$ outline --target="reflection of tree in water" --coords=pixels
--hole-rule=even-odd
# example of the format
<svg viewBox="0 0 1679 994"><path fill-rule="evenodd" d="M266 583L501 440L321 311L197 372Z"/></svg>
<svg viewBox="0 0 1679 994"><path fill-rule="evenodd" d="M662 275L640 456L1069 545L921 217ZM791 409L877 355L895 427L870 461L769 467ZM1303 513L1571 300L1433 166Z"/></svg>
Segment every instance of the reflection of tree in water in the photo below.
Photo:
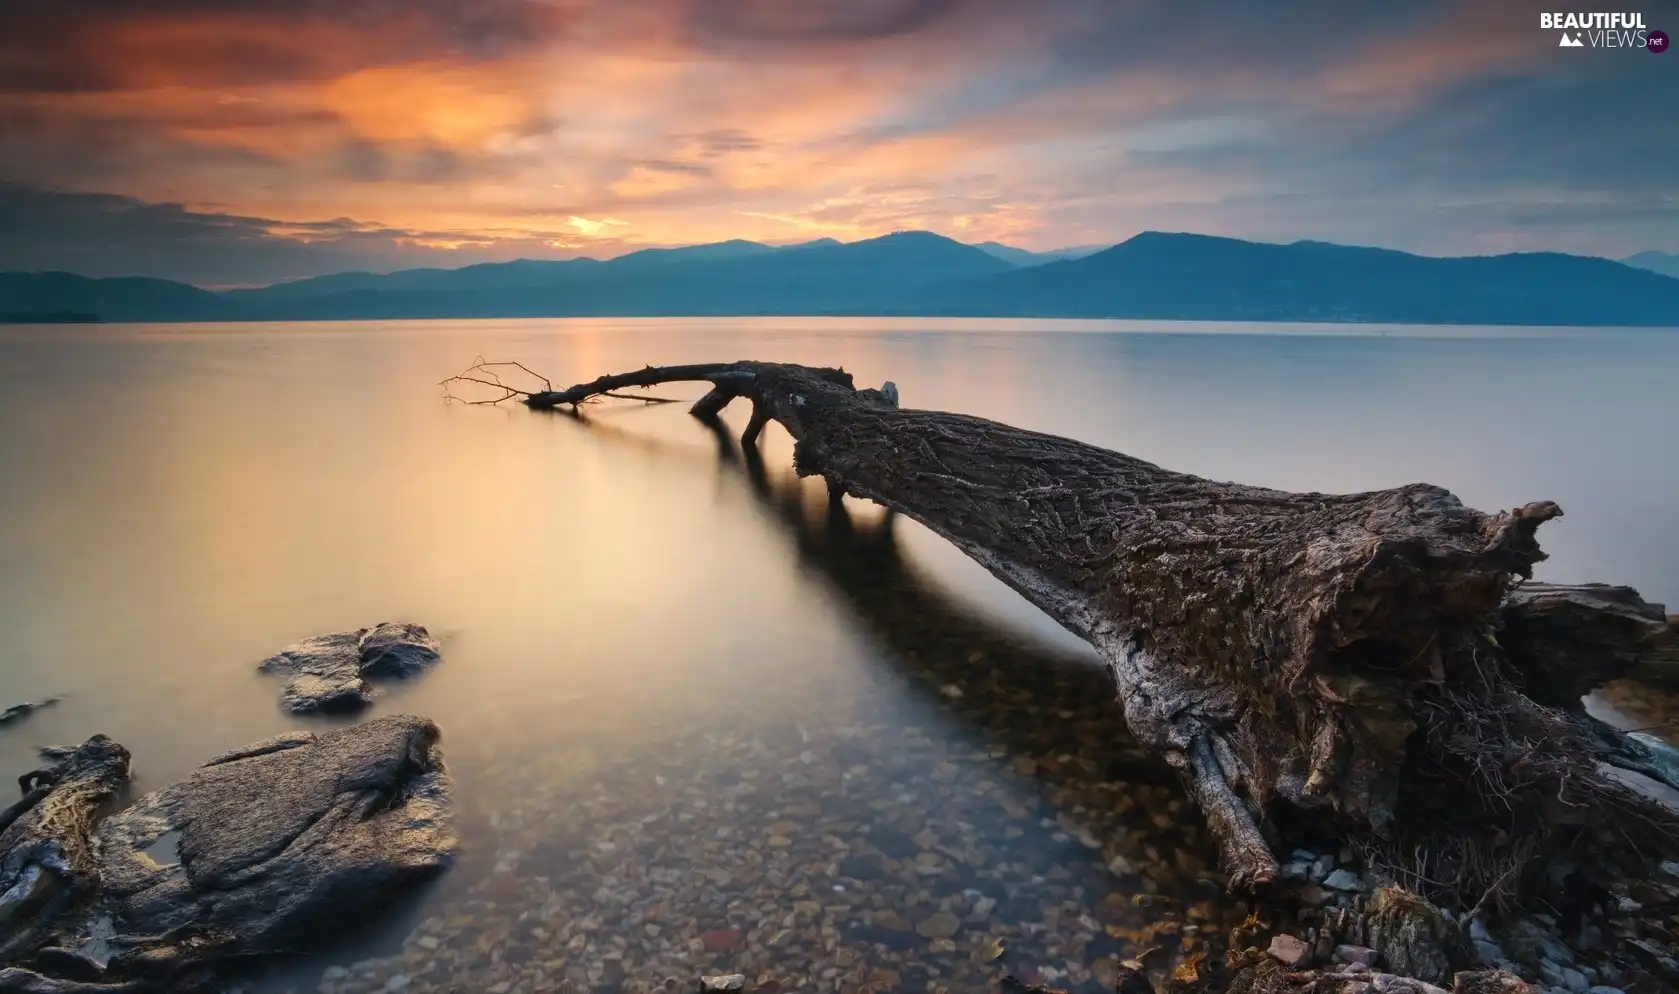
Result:
<svg viewBox="0 0 1679 994"><path fill-rule="evenodd" d="M1212 843L1168 766L1143 751L1127 733L1109 676L1086 657L1015 633L943 593L907 559L890 514L863 517L787 468L769 470L756 447L741 448L721 420L711 420L718 468L725 477L743 483L795 544L802 565L826 582L872 639L889 669L881 678L900 683L913 700L907 717L921 707L934 707L991 757L995 775L1019 778L1024 806L997 808L994 819L968 810L961 814L984 836L1009 837L1039 872L1069 872L1105 921L1117 922L1117 902L1126 906L1125 927L1109 929L1086 953L1134 955L1152 946L1178 950L1177 930L1192 905L1199 920L1240 920L1248 906L1223 892ZM686 448L562 411L613 441L674 455ZM1038 916L1031 894L1019 893L1020 907L999 891L1004 909L1027 921ZM1136 897L1137 891L1158 889L1159 898ZM985 880L967 884L989 893ZM1161 965L1177 958L1164 949ZM859 748L841 741L835 749Z"/></svg>
<svg viewBox="0 0 1679 994"><path fill-rule="evenodd" d="M946 595L908 561L894 531L895 518L889 511L872 521L859 520L843 502L829 499L819 487L799 479L789 467L770 471L756 447L741 447L720 418L702 422L715 438L720 472L739 476L796 543L801 563L828 581L891 660L903 668L910 687L975 728L1012 757L1042 757L1037 775L1051 785L1078 778L1078 768L1093 765L1096 777L1178 787L1170 768L1129 739L1110 677L1083 655L1020 636ZM598 434L654 450L673 451L676 446L563 411ZM1063 764L1054 759L1064 753L1095 762ZM1093 739L1100 743L1097 754L1091 752Z"/></svg>

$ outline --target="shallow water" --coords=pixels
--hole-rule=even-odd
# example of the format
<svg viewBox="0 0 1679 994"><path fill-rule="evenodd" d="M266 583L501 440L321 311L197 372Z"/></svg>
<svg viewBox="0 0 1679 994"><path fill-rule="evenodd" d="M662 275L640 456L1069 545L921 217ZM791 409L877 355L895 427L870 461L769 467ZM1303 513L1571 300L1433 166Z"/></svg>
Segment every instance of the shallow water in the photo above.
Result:
<svg viewBox="0 0 1679 994"><path fill-rule="evenodd" d="M161 786L222 751L305 723L277 711L279 684L254 672L260 658L302 637L394 619L421 621L445 639L445 661L425 677L393 688L374 711L424 713L440 723L460 805L461 863L439 884L368 932L302 957L268 986L314 989L327 966L385 956L330 989L377 989L401 974L414 990L549 990L562 976L594 988L730 969L814 989L975 984L993 937L1048 980L1079 980L1104 956L1161 946L1166 967L1184 934L1246 912L1209 881L1207 840L1169 782L1130 753L1104 681L1082 646L925 530L858 503L833 517L819 489L790 478L790 442L772 427L759 466L672 406L601 403L584 418L442 403L436 382L479 356L519 360L565 383L643 364L758 358L842 365L868 384L896 380L907 405L965 411L1113 447L1188 472L1295 490L1350 491L1429 480L1486 509L1556 499L1568 516L1545 527L1543 580L1629 582L1654 601L1679 602L1679 459L1679 332L821 319L748 319L0 328L0 705L63 693L65 702L0 731L0 774L31 769L33 746L107 732L133 750L140 790Z"/></svg>

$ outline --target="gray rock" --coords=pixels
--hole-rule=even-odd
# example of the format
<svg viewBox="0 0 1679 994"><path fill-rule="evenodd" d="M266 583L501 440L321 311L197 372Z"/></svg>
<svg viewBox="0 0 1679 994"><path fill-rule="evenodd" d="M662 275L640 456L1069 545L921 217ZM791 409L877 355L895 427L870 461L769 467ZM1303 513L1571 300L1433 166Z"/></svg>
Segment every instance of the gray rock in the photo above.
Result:
<svg viewBox="0 0 1679 994"><path fill-rule="evenodd" d="M1565 967L1561 971L1567 988L1579 994L1585 994L1591 986L1585 975L1576 969Z"/></svg>
<svg viewBox="0 0 1679 994"><path fill-rule="evenodd" d="M1323 883L1335 868L1335 857L1326 854L1318 857L1314 863L1312 874L1314 879Z"/></svg>
<svg viewBox="0 0 1679 994"><path fill-rule="evenodd" d="M731 992L744 990L746 979L744 975L738 974L729 975L709 976L701 977L700 988L702 992Z"/></svg>
<svg viewBox="0 0 1679 994"><path fill-rule="evenodd" d="M1447 982L1450 978L1450 959L1446 948L1456 934L1456 927L1447 920L1441 911L1417 895L1391 888L1378 892L1370 904L1370 943L1376 948L1387 968L1397 974L1429 983Z"/></svg>
<svg viewBox="0 0 1679 994"><path fill-rule="evenodd" d="M1352 964L1361 964L1367 967L1373 967L1378 957L1377 951L1367 947L1352 945L1340 945L1335 948L1334 954L1336 959L1340 962Z"/></svg>
<svg viewBox="0 0 1679 994"><path fill-rule="evenodd" d="M437 747L438 729L426 719L398 715L323 734L296 733L267 740L223 756L96 825L96 818L128 776L129 755L121 746L100 735L74 750L54 750L57 764L29 776L29 792L0 834L0 962L16 962L47 946L69 951L35 959L42 975L23 970L0 988L49 994L96 989L187 992L218 988L216 972L224 964L305 946L321 926L370 918L387 908L398 891L445 866L456 844L448 829L449 788Z"/></svg>
<svg viewBox="0 0 1679 994"><path fill-rule="evenodd" d="M1322 881L1324 886L1335 890L1346 891L1357 891L1363 888L1363 882L1358 875L1344 869L1338 869L1331 873Z"/></svg>
<svg viewBox="0 0 1679 994"><path fill-rule="evenodd" d="M38 702L26 702L8 707L0 711L0 727L22 720L37 711L60 703L61 698L54 697Z"/></svg>
<svg viewBox="0 0 1679 994"><path fill-rule="evenodd" d="M1488 967L1498 965L1506 960L1504 952L1497 944L1483 940L1474 940L1474 946L1477 962Z"/></svg>
<svg viewBox="0 0 1679 994"><path fill-rule="evenodd" d="M1448 994L1445 990L1435 985L1413 978L1379 972L1373 972L1365 975L1370 983L1370 991L1374 994Z"/></svg>
<svg viewBox="0 0 1679 994"><path fill-rule="evenodd" d="M323 734L295 733L260 742L217 758L174 785L148 795L100 825L98 838L106 904L121 933L157 936L188 925L230 937L242 955L283 950L320 920L362 919L384 906L395 892L445 867L457 843L449 831L450 790L437 745L438 730L428 719L395 715Z"/></svg>
<svg viewBox="0 0 1679 994"><path fill-rule="evenodd" d="M98 862L92 846L92 833L99 813L129 779L130 761L129 751L103 735L95 735L78 748L42 750L48 764L19 778L25 796L0 813L0 957L7 957L15 948L28 948L49 925L48 908L74 903L92 894L98 888Z"/></svg>
<svg viewBox="0 0 1679 994"><path fill-rule="evenodd" d="M1595 986L1589 989L1589 994L1626 994L1620 988L1605 986Z"/></svg>
<svg viewBox="0 0 1679 994"><path fill-rule="evenodd" d="M1547 935L1540 940L1545 952L1545 956L1563 965L1572 965L1575 961L1575 955L1572 949L1554 937Z"/></svg>
<svg viewBox="0 0 1679 994"><path fill-rule="evenodd" d="M1271 956L1290 968L1300 968L1310 961L1312 953L1310 945L1298 938L1280 933L1272 938L1268 951Z"/></svg>
<svg viewBox="0 0 1679 994"><path fill-rule="evenodd" d="M440 645L424 627L415 624L382 622L373 627L312 637L285 649L259 664L258 671L290 679L281 695L282 708L292 713L357 711L372 702L375 694L368 678L404 678L419 673L440 659Z"/></svg>
<svg viewBox="0 0 1679 994"><path fill-rule="evenodd" d="M961 924L959 919L952 913L945 911L940 911L932 914L917 924L915 930L921 936L932 939L948 938L953 936L959 931Z"/></svg>

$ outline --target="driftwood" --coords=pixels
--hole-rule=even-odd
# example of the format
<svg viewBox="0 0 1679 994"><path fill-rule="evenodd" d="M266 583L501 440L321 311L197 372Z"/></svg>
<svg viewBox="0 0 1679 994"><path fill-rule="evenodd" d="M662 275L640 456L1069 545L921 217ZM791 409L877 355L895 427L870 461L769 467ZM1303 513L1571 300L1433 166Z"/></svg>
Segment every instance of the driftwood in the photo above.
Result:
<svg viewBox="0 0 1679 994"><path fill-rule="evenodd" d="M824 478L832 495L868 499L914 519L948 540L1096 649L1112 675L1132 735L1176 768L1218 839L1232 886L1266 883L1279 874L1266 823L1274 816L1323 817L1360 841L1375 861L1449 905L1469 908L1523 882L1553 887L1592 860L1648 861L1673 850L1679 819L1602 770L1617 765L1679 785L1663 747L1629 739L1583 714L1579 693L1645 665L1644 636L1598 634L1611 617L1661 615L1635 597L1569 597L1559 613L1521 586L1544 556L1534 535L1562 509L1543 501L1489 515L1465 506L1447 490L1424 484L1350 495L1295 494L1197 478L1087 444L964 415L899 408L896 387L857 390L844 370L755 362L644 368L560 390L491 385L537 411L579 404L619 391L681 381L710 385L691 412L711 420L736 398L752 404L742 442L750 446L772 420L793 436L797 473ZM1571 853L1544 873L1528 872L1553 854ZM482 383L482 363L466 379Z"/></svg>

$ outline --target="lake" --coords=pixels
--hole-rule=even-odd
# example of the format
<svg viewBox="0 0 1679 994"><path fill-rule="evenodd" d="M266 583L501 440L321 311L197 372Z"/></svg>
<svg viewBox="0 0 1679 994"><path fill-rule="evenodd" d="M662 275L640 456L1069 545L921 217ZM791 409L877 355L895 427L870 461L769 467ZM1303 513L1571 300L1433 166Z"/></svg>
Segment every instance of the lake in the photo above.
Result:
<svg viewBox="0 0 1679 994"><path fill-rule="evenodd" d="M988 941L1002 938L1042 980L1080 983L1108 957L1162 946L1160 968L1247 909L1218 888L1209 841L1169 778L1133 753L1106 681L1083 646L926 530L857 502L831 516L820 485L793 479L786 434L767 432L761 472L677 405L589 404L582 418L445 402L438 382L482 356L523 362L562 385L641 365L759 358L844 366L865 386L895 380L906 405L973 413L1126 451L1178 470L1294 491L1353 491L1432 481L1487 511L1555 499L1567 516L1544 527L1541 579L1630 583L1651 600L1679 603L1679 388L1679 333L1658 331L763 318L0 328L0 705L64 694L64 702L0 732L0 768L8 779L34 767L33 747L107 733L134 752L138 791L163 786L221 751L311 722L278 711L279 683L254 672L260 659L303 637L391 620L416 620L444 638L445 660L427 675L391 689L372 713L422 713L440 724L459 803L460 862L440 882L372 928L277 969L263 989L544 992L567 978L578 988L631 989L703 972L739 972L807 990L978 988Z"/></svg>

